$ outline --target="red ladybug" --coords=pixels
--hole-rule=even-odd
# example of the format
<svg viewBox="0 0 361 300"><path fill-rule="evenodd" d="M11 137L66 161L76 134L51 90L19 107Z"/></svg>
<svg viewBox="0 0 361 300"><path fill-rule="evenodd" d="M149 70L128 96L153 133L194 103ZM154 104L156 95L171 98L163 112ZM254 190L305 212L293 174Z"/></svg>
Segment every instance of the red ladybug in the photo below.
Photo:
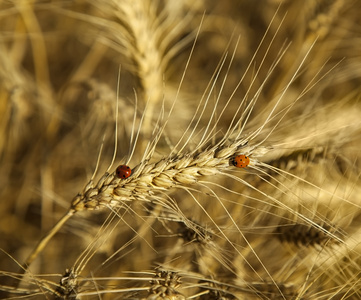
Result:
<svg viewBox="0 0 361 300"><path fill-rule="evenodd" d="M117 167L116 172L117 177L124 179L128 178L131 174L132 172L130 167L125 165L121 165Z"/></svg>
<svg viewBox="0 0 361 300"><path fill-rule="evenodd" d="M250 160L248 156L242 154L237 156L232 160L232 164L236 167L240 168L244 168L248 166L250 162Z"/></svg>

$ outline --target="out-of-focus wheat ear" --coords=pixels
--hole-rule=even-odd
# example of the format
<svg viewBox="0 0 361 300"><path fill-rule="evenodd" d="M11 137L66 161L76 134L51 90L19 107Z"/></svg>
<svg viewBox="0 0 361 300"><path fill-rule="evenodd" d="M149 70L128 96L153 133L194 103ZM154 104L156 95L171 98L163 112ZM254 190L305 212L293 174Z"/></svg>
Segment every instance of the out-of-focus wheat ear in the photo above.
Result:
<svg viewBox="0 0 361 300"><path fill-rule="evenodd" d="M332 28L333 23L337 21L340 12L344 7L348 5L347 1L343 0L338 0L330 2L323 1L319 4L320 8L316 9L316 13L313 18L308 21L308 25L310 33L311 34L320 38L323 39L328 33Z"/></svg>
<svg viewBox="0 0 361 300"><path fill-rule="evenodd" d="M117 32L113 31L114 36L109 38L112 40L118 40L125 48L124 53L135 65L133 71L138 77L141 83L142 91L140 98L144 104L149 102L146 114L144 131L148 131L148 136L151 131L154 112L156 108L164 97L164 75L171 58L168 56L172 53L171 49L175 39L183 34L185 18L179 24L175 24L173 20L167 18L166 12L158 12L163 10L158 2L149 0L141 1L124 1L117 3L113 2L111 6L111 13L117 17L124 28L123 29L126 33L117 37ZM173 56L177 53L178 49L172 54Z"/></svg>
<svg viewBox="0 0 361 300"><path fill-rule="evenodd" d="M319 246L323 247L323 246L340 243L340 241L333 239L334 233L331 234L330 230L334 232L333 228L326 224L319 228L308 224L294 223L296 224L280 224L276 229L274 233L278 239L282 242L290 243L299 246L310 246L314 247Z"/></svg>
<svg viewBox="0 0 361 300"><path fill-rule="evenodd" d="M158 19L157 12L157 2L151 1L140 1L123 1L114 7L118 11L117 14L121 21L125 23L129 31L130 40L125 44L132 46L127 52L129 57L136 65L136 72L141 83L143 91L141 98L144 102L149 101L149 106L145 123L145 128L149 128L155 106L159 103L162 98L163 86L163 79L164 71L162 68L162 55L159 48L162 21Z"/></svg>

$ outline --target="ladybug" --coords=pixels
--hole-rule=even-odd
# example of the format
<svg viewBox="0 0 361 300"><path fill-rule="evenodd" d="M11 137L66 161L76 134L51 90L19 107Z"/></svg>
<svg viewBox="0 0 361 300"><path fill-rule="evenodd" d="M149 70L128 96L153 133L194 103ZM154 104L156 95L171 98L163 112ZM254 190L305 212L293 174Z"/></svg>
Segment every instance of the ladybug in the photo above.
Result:
<svg viewBox="0 0 361 300"><path fill-rule="evenodd" d="M130 167L126 165L121 165L117 167L116 172L117 177L122 178L120 179L125 179L129 177L130 176L132 172Z"/></svg>
<svg viewBox="0 0 361 300"><path fill-rule="evenodd" d="M232 164L236 167L240 168L244 168L248 166L250 162L250 160L248 156L242 154L235 157L234 158L232 161Z"/></svg>

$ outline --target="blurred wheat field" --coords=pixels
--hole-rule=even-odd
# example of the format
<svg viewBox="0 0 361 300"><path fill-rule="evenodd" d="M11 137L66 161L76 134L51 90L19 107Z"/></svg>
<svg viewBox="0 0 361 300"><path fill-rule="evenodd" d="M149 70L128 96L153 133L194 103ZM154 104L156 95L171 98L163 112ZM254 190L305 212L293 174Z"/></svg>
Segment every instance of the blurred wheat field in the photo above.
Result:
<svg viewBox="0 0 361 300"><path fill-rule="evenodd" d="M361 189L360 182L361 108L359 103L361 78L361 29L359 1L282 1L274 0L248 1L74 0L46 1L1 1L0 8L0 242L0 299L203 299L361 299ZM133 170L129 178L118 178L116 170L119 165L127 165ZM243 169L233 165L238 155L247 155L251 162ZM41 249L36 247L43 237L49 237Z"/></svg>

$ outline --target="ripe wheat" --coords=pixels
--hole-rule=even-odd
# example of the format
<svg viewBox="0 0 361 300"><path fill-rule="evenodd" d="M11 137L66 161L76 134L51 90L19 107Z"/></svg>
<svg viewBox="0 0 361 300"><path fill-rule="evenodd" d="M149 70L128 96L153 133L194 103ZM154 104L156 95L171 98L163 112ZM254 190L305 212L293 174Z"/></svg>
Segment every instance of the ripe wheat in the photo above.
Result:
<svg viewBox="0 0 361 300"><path fill-rule="evenodd" d="M316 1L264 1L255 6L253 1L223 1L221 5L203 1L104 1L70 1L0 3L0 90L1 228L2 250L0 274L1 297L8 299L174 299L360 299L360 229L361 205L359 150L361 127L359 102L360 70L358 14L360 3ZM246 155L251 160L245 168L237 168L233 162L237 155ZM130 177L118 178L116 168L124 163L132 169Z"/></svg>

